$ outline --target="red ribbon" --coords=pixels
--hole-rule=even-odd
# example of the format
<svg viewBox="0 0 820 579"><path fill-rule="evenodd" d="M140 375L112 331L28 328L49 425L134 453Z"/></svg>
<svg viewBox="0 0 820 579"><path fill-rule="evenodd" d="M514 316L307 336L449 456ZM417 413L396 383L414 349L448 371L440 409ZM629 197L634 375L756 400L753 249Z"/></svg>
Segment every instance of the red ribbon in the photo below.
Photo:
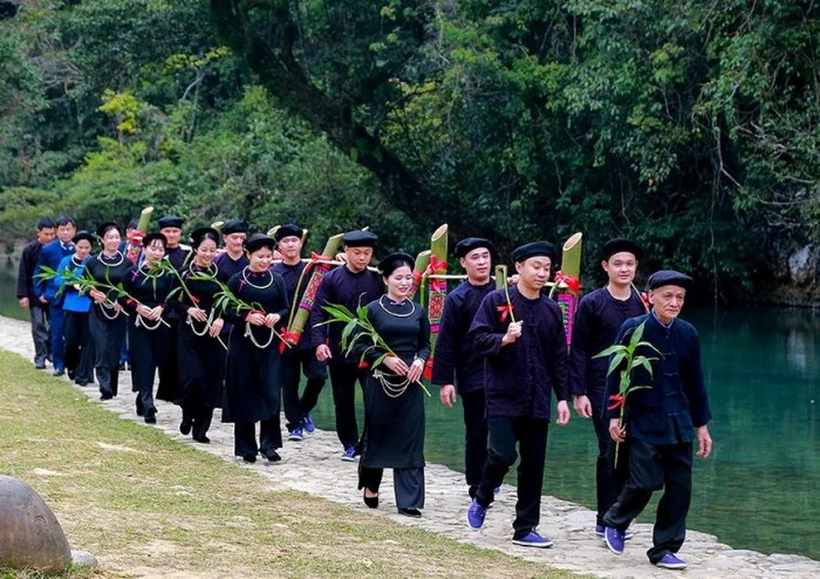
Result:
<svg viewBox="0 0 820 579"><path fill-rule="evenodd" d="M643 292L639 292L639 296L647 313L649 313L651 309L647 294Z"/></svg>
<svg viewBox="0 0 820 579"><path fill-rule="evenodd" d="M197 305L200 303L200 299L198 298L192 294L191 293L190 297L194 304Z"/></svg>
<svg viewBox="0 0 820 579"><path fill-rule="evenodd" d="M440 272L446 272L447 268L447 263L438 259L435 255L430 255L430 262L425 270L424 275L428 277ZM428 285L431 292L438 292L440 293L446 291L446 284L445 280L431 279Z"/></svg>
<svg viewBox="0 0 820 579"><path fill-rule="evenodd" d="M366 369L370 366L369 365L366 361L362 360L363 361L360 361L358 365L358 369L363 370L361 369Z"/></svg>
<svg viewBox="0 0 820 579"><path fill-rule="evenodd" d="M513 306L510 304L508 305L497 306L497 310L500 314L500 319L499 317L501 323L506 323L508 316L513 312Z"/></svg>
<svg viewBox="0 0 820 579"><path fill-rule="evenodd" d="M423 376L426 380L430 381L432 380L433 360L433 356L430 356L426 362L423 372Z"/></svg>
<svg viewBox="0 0 820 579"><path fill-rule="evenodd" d="M300 339L302 333L293 332L285 328L281 333L283 340L291 345L295 345Z"/></svg>
<svg viewBox="0 0 820 579"><path fill-rule="evenodd" d="M310 257L311 261L317 264L327 265L328 266L332 265L332 258L312 252Z"/></svg>
<svg viewBox="0 0 820 579"><path fill-rule="evenodd" d="M624 405L626 400L625 397L619 394L609 395L609 400L614 402L608 406L608 410L613 410L618 408Z"/></svg>
<svg viewBox="0 0 820 579"><path fill-rule="evenodd" d="M571 276L565 275L560 271L557 271L555 277L555 284L562 282L566 285L570 292L574 293L578 293L581 288L581 284L579 279Z"/></svg>

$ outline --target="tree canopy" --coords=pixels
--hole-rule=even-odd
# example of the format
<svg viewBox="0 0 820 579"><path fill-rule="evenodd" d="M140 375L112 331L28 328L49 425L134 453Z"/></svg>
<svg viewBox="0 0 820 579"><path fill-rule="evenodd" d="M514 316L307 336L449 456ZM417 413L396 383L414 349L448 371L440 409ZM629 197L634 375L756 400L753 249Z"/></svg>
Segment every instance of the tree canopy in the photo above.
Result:
<svg viewBox="0 0 820 579"><path fill-rule="evenodd" d="M419 2L392 0L87 0L80 2L0 2L0 217L5 235L15 234L45 203L93 221L115 209L122 219L148 204L183 213L199 223L239 215L264 228L279 222L298 220L319 236L366 224L384 236L385 248L418 249L435 226L448 221L454 234L492 236L504 250L537 237L560 241L575 231L584 231L590 273L597 267L589 256L610 236L629 236L647 248L646 267L677 267L692 272L718 301L752 290L771 273L768 259L784 259L783 249L817 241L816 212L820 189L820 91L817 59L820 12L814 3L782 0L677 1L603 0L462 0Z"/></svg>

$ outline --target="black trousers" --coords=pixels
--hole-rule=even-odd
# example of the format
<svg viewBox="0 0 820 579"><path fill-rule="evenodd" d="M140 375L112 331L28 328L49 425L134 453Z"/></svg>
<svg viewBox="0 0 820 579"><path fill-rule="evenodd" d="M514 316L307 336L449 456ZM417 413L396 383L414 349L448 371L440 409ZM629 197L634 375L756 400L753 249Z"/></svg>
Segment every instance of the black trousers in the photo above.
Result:
<svg viewBox="0 0 820 579"><path fill-rule="evenodd" d="M36 364L45 364L46 360L51 354L52 349L50 332L48 324L48 318L47 309L34 305L37 300L36 298L29 298L30 305L29 310L32 336L35 348L35 355L34 360Z"/></svg>
<svg viewBox="0 0 820 579"><path fill-rule="evenodd" d="M465 428L465 476L469 489L469 496L474 497L481 479L487 457L488 431L486 412L485 394L483 388L475 391L460 394L463 406L463 417Z"/></svg>
<svg viewBox="0 0 820 579"><path fill-rule="evenodd" d="M245 457L255 457L260 450L263 455L269 455L274 451L282 446L282 439L281 435L279 414L277 411L269 418L260 422L260 428L259 443L257 446L256 433L256 423L235 423L234 427L235 435L235 455Z"/></svg>
<svg viewBox="0 0 820 579"><path fill-rule="evenodd" d="M118 392L118 380L119 372L117 368L112 369L107 367L96 367L95 370L101 394L106 395L117 396Z"/></svg>
<svg viewBox="0 0 820 579"><path fill-rule="evenodd" d="M86 385L94 381L94 364L95 358L93 341L89 325L87 312L65 311L64 335L65 341L65 365L69 378L82 385Z"/></svg>
<svg viewBox="0 0 820 579"><path fill-rule="evenodd" d="M414 508L419 509L424 508L425 489L424 472L424 467L413 467L411 468L393 468L393 475L395 499L397 508ZM359 489L366 488L372 492L378 492L381 483L384 469L380 468L368 468L359 466Z"/></svg>
<svg viewBox="0 0 820 579"><path fill-rule="evenodd" d="M545 419L501 417L488 419L489 438L487 459L476 495L476 500L485 507L489 506L494 499L494 488L501 485L505 476L518 457L516 450L517 443L520 456L518 471L518 480L516 510L516 517L513 522L514 539L521 539L531 532L540 522L540 507L549 421Z"/></svg>
<svg viewBox="0 0 820 579"><path fill-rule="evenodd" d="M179 392L179 377L178 334L180 321L176 319L171 318L167 320L170 326L168 330L168 339L167 354L158 369L159 379L159 383L156 396L157 399L172 402L177 400Z"/></svg>
<svg viewBox="0 0 820 579"><path fill-rule="evenodd" d="M180 404L182 412L182 421L191 421L191 436L195 439L200 439L206 436L212 423L214 408L199 403L189 402L185 402ZM255 432L251 435L255 437Z"/></svg>
<svg viewBox="0 0 820 579"><path fill-rule="evenodd" d="M594 429L598 442L598 455L596 461L596 492L597 504L596 525L604 527L603 516L615 502L623 489L628 473L628 457L629 445L625 442L620 444L618 450L618 460L615 464L615 444L609 433L609 418L601 415L601 410L593 408L593 414L592 418Z"/></svg>
<svg viewBox="0 0 820 579"><path fill-rule="evenodd" d="M360 370L356 364L347 364L343 365L329 365L329 370L335 410L337 436L344 447L357 446L359 441L359 435L355 409L355 385L358 380L363 389L366 370Z"/></svg>
<svg viewBox="0 0 820 579"><path fill-rule="evenodd" d="M316 359L312 351L310 349L282 355L280 359L280 379L282 386L282 397L285 415L287 421L286 426L289 432L302 423L304 417L315 407L327 377L326 365ZM299 394L299 384L303 372L307 380L306 386L301 398Z"/></svg>
<svg viewBox="0 0 820 579"><path fill-rule="evenodd" d="M634 439L630 441L629 462L629 477L618 499L603 517L606 526L624 530L644 509L655 491L663 488L664 492L658 504L653 534L653 547L646 552L651 563L658 563L667 552L677 553L685 540L685 524L691 500L692 442L666 445L657 445Z"/></svg>

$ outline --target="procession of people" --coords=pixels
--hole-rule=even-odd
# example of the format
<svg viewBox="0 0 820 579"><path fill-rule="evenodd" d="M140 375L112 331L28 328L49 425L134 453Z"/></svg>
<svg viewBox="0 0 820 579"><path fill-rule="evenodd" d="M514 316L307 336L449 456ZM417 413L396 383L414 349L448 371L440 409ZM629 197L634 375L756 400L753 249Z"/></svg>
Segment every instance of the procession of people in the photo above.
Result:
<svg viewBox="0 0 820 579"><path fill-rule="evenodd" d="M656 490L663 489L648 559L659 568L682 569L687 565L677 554L683 544L691 493L692 456L709 457L712 445L707 423L711 418L696 329L678 317L693 279L677 271L663 270L650 275L645 297L633 283L644 251L631 239L612 239L597 254L608 282L579 299L568 341L564 311L546 290L558 270L559 250L547 240L522 244L511 253L516 276L497 290L490 274L500 256L491 240L466 236L455 247L454 256L466 273L444 300L440 323L432 331L427 309L412 298L419 281L415 258L401 251L374 259L378 235L363 229L343 234L341 255L302 257L306 228L287 223L269 234L251 233L248 223L234 219L217 227L200 227L183 236L184 219L171 215L159 219L157 231L125 233L113 220L79 232L70 216L38 221L36 239L26 246L20 265L17 299L30 311L37 369L51 360L55 377L65 375L82 387L97 382L103 401L117 396L122 348L127 348L136 414L150 424L157 422L155 397L181 406L180 432L201 444L209 444L208 431L217 408L223 422L234 424L234 454L246 462L281 462L284 442L298 444L316 429L311 414L329 375L341 461L358 462L358 488L367 507L378 508L384 468L392 469L397 513L418 519L425 505L425 375L443 405L451 409L460 399L465 432L465 510L468 527L481 530L510 467L518 463L512 542L523 547L550 548L554 543L538 531L550 424L568 425L572 406L579 417L591 420L599 451L589 476L596 481L596 522L591 530L614 555L621 555L632 533L629 528ZM635 352L649 361L624 368L624 358L601 356L602 350L628 344L636 334L643 340ZM355 402L358 388L364 402L364 425L357 424ZM306 327L295 332L293 322L301 308L308 317ZM631 391L631 382L649 386Z"/></svg>

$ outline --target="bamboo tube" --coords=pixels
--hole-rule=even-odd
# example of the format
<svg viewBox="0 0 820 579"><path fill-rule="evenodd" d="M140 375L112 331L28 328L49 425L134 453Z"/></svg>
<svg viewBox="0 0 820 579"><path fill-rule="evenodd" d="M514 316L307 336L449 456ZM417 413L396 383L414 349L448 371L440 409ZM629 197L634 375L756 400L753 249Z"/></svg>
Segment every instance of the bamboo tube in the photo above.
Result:
<svg viewBox="0 0 820 579"><path fill-rule="evenodd" d="M219 231L221 231L221 229L224 225L224 221L220 220L216 220L218 221L214 221L211 225L211 227Z"/></svg>
<svg viewBox="0 0 820 579"><path fill-rule="evenodd" d="M496 265L495 270L495 285L496 289L503 289L508 285L507 276L507 265Z"/></svg>
<svg viewBox="0 0 820 579"><path fill-rule="evenodd" d="M574 234L565 242L563 246L561 270L564 275L580 279L581 269L582 233L579 232Z"/></svg>
<svg viewBox="0 0 820 579"><path fill-rule="evenodd" d="M329 269L329 264L317 263L313 268L309 281L301 298L298 297L299 289L294 297L294 306L298 302L298 309L292 316L292 322L287 332L288 341L296 343L303 332L314 306L314 302L319 285ZM337 254L342 242L342 234L338 234L329 238L321 255L329 261Z"/></svg>
<svg viewBox="0 0 820 579"><path fill-rule="evenodd" d="M422 288L422 281L425 272L429 264L431 252L430 250L425 250L418 253L415 261L415 265L413 273L413 284L408 294L409 299L413 300L421 286ZM421 294L421 298L423 298L423 294Z"/></svg>
<svg viewBox="0 0 820 579"><path fill-rule="evenodd" d="M282 225L276 225L266 231L266 235L270 237L274 236L276 232L281 226Z"/></svg>
<svg viewBox="0 0 820 579"><path fill-rule="evenodd" d="M142 246L142 235L134 236L126 240L126 246L125 257L133 263L137 263ZM137 226L137 230L139 233L144 235L147 231L154 208L152 206L148 206L141 211Z"/></svg>
<svg viewBox="0 0 820 579"><path fill-rule="evenodd" d="M431 284L428 280L429 293L427 309L431 328L431 351L434 351L447 291L446 280L434 280ZM448 224L443 224L431 235L430 262L437 264L432 274L447 274L447 269L446 261L448 253Z"/></svg>

